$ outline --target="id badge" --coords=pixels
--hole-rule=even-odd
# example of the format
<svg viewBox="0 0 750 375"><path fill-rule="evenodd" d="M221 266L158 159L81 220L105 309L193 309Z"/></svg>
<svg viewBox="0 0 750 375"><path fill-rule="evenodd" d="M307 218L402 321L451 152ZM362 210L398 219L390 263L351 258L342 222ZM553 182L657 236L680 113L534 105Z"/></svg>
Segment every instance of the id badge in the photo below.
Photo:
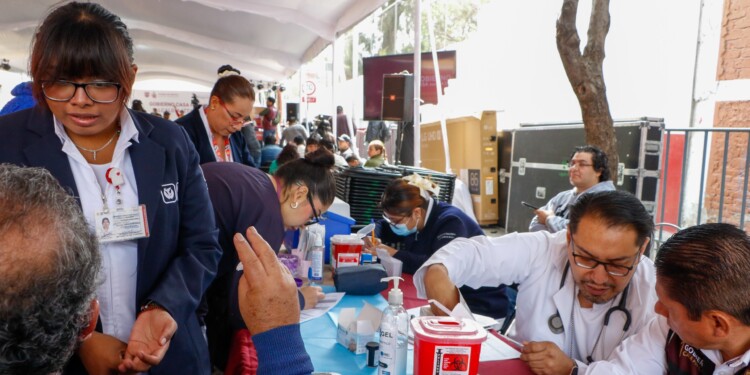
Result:
<svg viewBox="0 0 750 375"><path fill-rule="evenodd" d="M146 205L139 205L139 206L120 208L104 211L99 211L95 213L96 227L96 233L98 238L101 243L116 242L144 238L149 236L146 211Z"/></svg>

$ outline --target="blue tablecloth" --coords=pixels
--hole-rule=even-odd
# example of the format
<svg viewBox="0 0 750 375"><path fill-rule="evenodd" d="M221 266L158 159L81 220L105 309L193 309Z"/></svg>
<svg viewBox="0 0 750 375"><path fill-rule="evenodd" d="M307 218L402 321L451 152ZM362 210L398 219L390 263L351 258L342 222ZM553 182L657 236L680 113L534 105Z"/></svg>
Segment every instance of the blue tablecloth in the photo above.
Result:
<svg viewBox="0 0 750 375"><path fill-rule="evenodd" d="M301 332L306 349L312 360L316 372L337 372L343 375L356 374L377 374L377 368L367 366L367 354L356 355L343 346L336 342L338 314L342 308L356 308L358 315L366 301L381 310L387 307L387 302L380 294L372 296L344 296L340 302L325 315L301 324ZM410 349L407 354L407 374L412 374L413 351Z"/></svg>
<svg viewBox="0 0 750 375"><path fill-rule="evenodd" d="M336 372L343 375L358 374L377 375L377 368L367 367L367 354L355 355L336 341L338 316L341 308L355 308L358 314L366 302L381 310L387 308L387 302L382 294L371 296L353 296L347 295L327 314L301 324L301 331L306 349L312 360L316 372ZM480 374L500 374L533 375L528 366L519 359L498 361L480 362L478 370ZM406 374L413 374L413 351L410 347L407 354L407 361ZM402 287L405 292L405 301L416 299L414 288ZM327 293L335 291L334 286L323 286L323 291ZM419 302L410 301L412 307L419 306ZM405 276L407 283L411 283L411 276ZM407 302L405 306L410 306Z"/></svg>

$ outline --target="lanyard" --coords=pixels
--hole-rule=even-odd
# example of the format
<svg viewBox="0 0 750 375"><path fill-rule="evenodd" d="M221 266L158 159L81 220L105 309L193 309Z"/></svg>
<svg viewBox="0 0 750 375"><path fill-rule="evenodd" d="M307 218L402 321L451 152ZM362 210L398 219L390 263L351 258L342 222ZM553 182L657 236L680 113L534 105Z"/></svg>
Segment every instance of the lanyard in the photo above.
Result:
<svg viewBox="0 0 750 375"><path fill-rule="evenodd" d="M220 150L216 137L212 134L211 134L213 150L216 156L218 162L232 162L233 160L231 149L231 145L229 137L227 137L224 146L224 151Z"/></svg>
<svg viewBox="0 0 750 375"><path fill-rule="evenodd" d="M108 183L107 187L102 190L102 194L101 196L103 204L104 210L107 211L109 210L106 191L107 192L110 186L114 187L116 195L115 203L117 207L121 207L123 203L121 190L121 186L124 185L124 177L121 170L115 167L109 167L105 173L105 178Z"/></svg>

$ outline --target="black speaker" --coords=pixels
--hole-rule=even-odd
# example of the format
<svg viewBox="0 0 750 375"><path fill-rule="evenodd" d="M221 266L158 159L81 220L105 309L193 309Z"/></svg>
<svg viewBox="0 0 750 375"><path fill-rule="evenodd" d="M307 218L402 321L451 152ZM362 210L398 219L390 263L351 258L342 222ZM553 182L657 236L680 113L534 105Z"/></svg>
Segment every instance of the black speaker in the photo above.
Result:
<svg viewBox="0 0 750 375"><path fill-rule="evenodd" d="M413 98L414 82L413 75L395 74L387 74L383 76L383 91L381 116L382 120L397 121L413 121Z"/></svg>
<svg viewBox="0 0 750 375"><path fill-rule="evenodd" d="M299 103L286 103L286 117L287 121L298 120L299 120Z"/></svg>

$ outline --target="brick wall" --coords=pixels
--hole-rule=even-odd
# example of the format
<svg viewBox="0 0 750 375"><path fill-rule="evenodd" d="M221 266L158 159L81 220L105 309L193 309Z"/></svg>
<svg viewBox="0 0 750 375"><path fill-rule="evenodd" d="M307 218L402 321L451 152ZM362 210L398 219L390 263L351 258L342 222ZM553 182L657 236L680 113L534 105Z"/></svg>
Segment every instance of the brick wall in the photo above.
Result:
<svg viewBox="0 0 750 375"><path fill-rule="evenodd" d="M724 187L724 202L722 216L722 222L739 224L741 214L744 183L748 142L748 135L744 133L729 133L725 174L723 179ZM722 174L724 167L724 148L726 135L721 133L713 133L710 145L710 154L707 168L706 193L704 203L707 216L705 221L712 222L718 222L721 192ZM750 101L740 102L717 102L714 121L715 127L736 128L750 128ZM745 208L745 222L750 224L750 206ZM746 196L750 199L750 193Z"/></svg>
<svg viewBox="0 0 750 375"><path fill-rule="evenodd" d="M710 145L704 205L707 217L702 222L719 222L719 213L722 183L724 184L724 201L721 221L738 224L741 217L744 180L747 169L746 162L749 135L730 133L728 143L726 164L724 161L725 135L714 132ZM721 81L744 79L750 79L750 0L725 0L717 74L717 79ZM713 127L724 128L750 128L750 101L716 101ZM745 208L745 230L750 229L750 207Z"/></svg>
<svg viewBox="0 0 750 375"><path fill-rule="evenodd" d="M750 0L725 0L718 65L717 68L717 80L723 80L746 79L750 78Z"/></svg>

